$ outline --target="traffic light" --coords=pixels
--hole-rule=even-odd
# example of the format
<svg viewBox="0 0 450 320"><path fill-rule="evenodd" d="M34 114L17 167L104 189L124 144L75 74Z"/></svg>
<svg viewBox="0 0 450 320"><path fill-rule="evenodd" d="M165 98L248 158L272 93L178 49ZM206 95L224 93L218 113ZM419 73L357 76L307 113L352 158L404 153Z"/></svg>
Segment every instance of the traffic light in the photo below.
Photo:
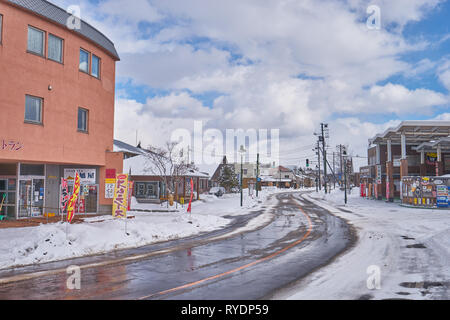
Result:
<svg viewBox="0 0 450 320"><path fill-rule="evenodd" d="M306 162L306 167L309 168L310 164L309 159L307 159Z"/></svg>

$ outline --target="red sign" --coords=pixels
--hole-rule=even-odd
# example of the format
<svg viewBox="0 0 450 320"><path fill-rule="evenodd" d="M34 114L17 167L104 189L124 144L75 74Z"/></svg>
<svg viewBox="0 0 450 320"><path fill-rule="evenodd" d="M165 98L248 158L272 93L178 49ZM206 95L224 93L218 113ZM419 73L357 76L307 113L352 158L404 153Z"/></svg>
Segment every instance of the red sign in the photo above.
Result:
<svg viewBox="0 0 450 320"><path fill-rule="evenodd" d="M105 176L106 174L106 179L116 179L116 169L106 169Z"/></svg>

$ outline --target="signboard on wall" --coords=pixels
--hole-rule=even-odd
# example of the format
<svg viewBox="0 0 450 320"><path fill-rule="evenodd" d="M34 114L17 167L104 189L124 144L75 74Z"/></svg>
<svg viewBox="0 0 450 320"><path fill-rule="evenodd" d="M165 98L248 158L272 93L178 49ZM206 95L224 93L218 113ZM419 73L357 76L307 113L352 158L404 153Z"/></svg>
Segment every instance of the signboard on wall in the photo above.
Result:
<svg viewBox="0 0 450 320"><path fill-rule="evenodd" d="M381 165L377 165L376 168L377 168L376 171L377 171L376 174L376 182L377 184L381 184L382 182L382 178Z"/></svg>
<svg viewBox="0 0 450 320"><path fill-rule="evenodd" d="M16 140L9 140L1 139L0 142L0 150L3 151L19 151L23 149L23 145L20 141Z"/></svg>
<svg viewBox="0 0 450 320"><path fill-rule="evenodd" d="M64 179L66 179L72 181L74 180L76 170L79 173L81 184L96 184L96 169L64 169Z"/></svg>

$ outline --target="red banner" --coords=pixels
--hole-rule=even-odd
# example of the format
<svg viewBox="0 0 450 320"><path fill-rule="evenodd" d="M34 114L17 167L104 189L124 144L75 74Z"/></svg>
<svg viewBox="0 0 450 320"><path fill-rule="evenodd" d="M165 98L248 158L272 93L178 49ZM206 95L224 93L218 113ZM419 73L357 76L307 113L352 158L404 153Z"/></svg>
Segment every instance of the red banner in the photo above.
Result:
<svg viewBox="0 0 450 320"><path fill-rule="evenodd" d="M134 182L133 181L129 181L128 184L128 211L131 211L131 203L133 191L134 186Z"/></svg>
<svg viewBox="0 0 450 320"><path fill-rule="evenodd" d="M60 202L61 214L65 211L68 204L70 198L69 193L68 186L68 182L66 179L62 178L61 179L61 195Z"/></svg>
<svg viewBox="0 0 450 320"><path fill-rule="evenodd" d="M191 188L191 192L189 205L187 211L187 212L191 213L192 207L192 203L194 192L194 185L192 177L191 179L191 183L190 181Z"/></svg>

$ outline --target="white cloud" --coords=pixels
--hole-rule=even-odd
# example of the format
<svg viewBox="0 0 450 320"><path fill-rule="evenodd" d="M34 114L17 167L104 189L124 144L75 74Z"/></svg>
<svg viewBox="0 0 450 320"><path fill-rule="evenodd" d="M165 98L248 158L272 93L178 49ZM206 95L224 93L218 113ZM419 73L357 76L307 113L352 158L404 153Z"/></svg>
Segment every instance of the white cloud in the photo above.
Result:
<svg viewBox="0 0 450 320"><path fill-rule="evenodd" d="M117 99L116 138L134 141L135 131L130 129L136 126L149 143L163 142L167 134L160 134L184 126L192 126L193 119L208 119L208 126L221 129L230 128L280 128L282 137L287 145L310 141L320 122L335 119L336 137L356 143L359 153L369 137L384 128L385 124L380 125L358 120L360 114L396 114L404 118L411 114L430 114L436 106L449 104L448 96L425 88L409 89L403 85L391 83L378 84L395 75L402 74L412 78L436 68L436 62L425 59L415 64L402 61L402 55L427 48L430 44L422 40L412 44L404 40L401 31L408 22L420 20L440 4L440 0L355 0L333 1L329 0L277 1L247 0L213 1L202 0L180 1L154 0L129 1L107 0L98 5L83 0L82 15L114 41L122 59L117 66L117 77L130 83L163 90L166 94L147 99L145 104L138 103L126 94L120 93L123 99ZM366 9L371 3L381 7L382 30L369 30L365 23ZM211 91L222 93L213 103L213 108L209 108L189 93L200 94ZM443 63L438 72L439 80L450 89L450 68ZM152 32L139 28L144 21ZM67 4L70 0L56 0L60 4ZM149 123L156 129L148 130Z"/></svg>
<svg viewBox="0 0 450 320"><path fill-rule="evenodd" d="M447 88L448 91L450 91L450 60L446 59L445 59L441 66L438 69L438 75L439 79L443 85Z"/></svg>

